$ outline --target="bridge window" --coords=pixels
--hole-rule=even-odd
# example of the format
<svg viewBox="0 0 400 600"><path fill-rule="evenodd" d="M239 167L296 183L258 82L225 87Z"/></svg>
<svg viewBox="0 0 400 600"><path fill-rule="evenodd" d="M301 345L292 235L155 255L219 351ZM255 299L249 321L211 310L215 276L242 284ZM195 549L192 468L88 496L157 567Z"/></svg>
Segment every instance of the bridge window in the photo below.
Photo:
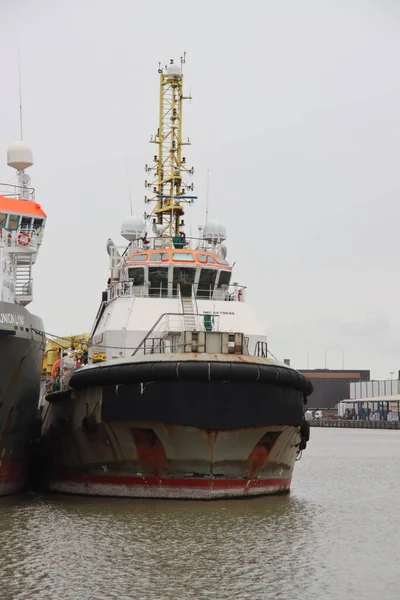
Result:
<svg viewBox="0 0 400 600"><path fill-rule="evenodd" d="M228 286L230 281L231 276L231 272L227 271L221 271L220 274L218 284L218 288L220 288L225 285Z"/></svg>
<svg viewBox="0 0 400 600"><path fill-rule="evenodd" d="M195 279L196 269L188 267L173 267L173 294L177 295L178 285L180 286L181 294L186 296L187 295L191 295L191 288L193 284Z"/></svg>
<svg viewBox="0 0 400 600"><path fill-rule="evenodd" d="M144 268L142 267L136 267L134 268L128 268L128 275L129 279L134 281L133 282L134 286L144 285Z"/></svg>
<svg viewBox="0 0 400 600"><path fill-rule="evenodd" d="M210 269L202 268L200 274L197 292L197 297L202 298L211 298L214 287L217 273L217 270L214 269Z"/></svg>
<svg viewBox="0 0 400 600"><path fill-rule="evenodd" d="M18 228L19 222L19 216L17 215L9 215L9 217L7 229L11 230L15 230Z"/></svg>
<svg viewBox="0 0 400 600"><path fill-rule="evenodd" d="M217 257L217 259L216 257L217 263L224 265L228 265L229 264L225 259L221 257Z"/></svg>
<svg viewBox="0 0 400 600"><path fill-rule="evenodd" d="M43 224L43 219L39 219L35 218L33 222L33 228L37 233L40 233L40 230ZM39 232L38 231L39 229Z"/></svg>
<svg viewBox="0 0 400 600"><path fill-rule="evenodd" d="M168 259L168 253L164 253L166 252L162 253L152 253L150 256L150 260L153 261L167 261Z"/></svg>
<svg viewBox="0 0 400 600"><path fill-rule="evenodd" d="M134 262L141 262L146 260L147 258L147 254L140 254L138 255L134 255L129 258L129 261Z"/></svg>
<svg viewBox="0 0 400 600"><path fill-rule="evenodd" d="M193 261L194 263L194 256L192 253L184 252L173 252L172 256L173 260L180 261Z"/></svg>
<svg viewBox="0 0 400 600"><path fill-rule="evenodd" d="M8 215L4 213L0 213L0 228L4 228L6 224L7 217Z"/></svg>
<svg viewBox="0 0 400 600"><path fill-rule="evenodd" d="M199 261L203 263L215 263L215 262L214 258L208 255L202 254L198 254L197 256Z"/></svg>
<svg viewBox="0 0 400 600"><path fill-rule="evenodd" d="M149 281L150 285L149 290L149 296L168 296L168 267L149 267Z"/></svg>
<svg viewBox="0 0 400 600"><path fill-rule="evenodd" d="M21 229L28 230L32 229L31 228L32 219L29 217L25 217L25 216L21 218Z"/></svg>

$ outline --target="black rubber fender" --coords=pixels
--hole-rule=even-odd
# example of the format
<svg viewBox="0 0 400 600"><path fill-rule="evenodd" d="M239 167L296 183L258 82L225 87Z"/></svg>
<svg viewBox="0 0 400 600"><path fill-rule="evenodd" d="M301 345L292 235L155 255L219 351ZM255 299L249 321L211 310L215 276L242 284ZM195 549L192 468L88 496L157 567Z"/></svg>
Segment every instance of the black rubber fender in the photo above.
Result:
<svg viewBox="0 0 400 600"><path fill-rule="evenodd" d="M47 393L45 397L46 401L51 402L66 400L70 399L72 391L73 390L70 389L66 390Z"/></svg>
<svg viewBox="0 0 400 600"><path fill-rule="evenodd" d="M310 425L308 421L304 420L300 427L300 432L302 439L306 440L304 441L307 442L308 442L310 438Z"/></svg>
<svg viewBox="0 0 400 600"><path fill-rule="evenodd" d="M225 382L243 382L251 384L277 384L303 392L304 396L310 395L313 390L312 382L306 377L295 370L268 364L221 361L158 361L156 362L128 363L78 369L71 377L70 384L72 388L79 389L90 387L101 387L111 385L116 385L162 381L192 380L196 381Z"/></svg>

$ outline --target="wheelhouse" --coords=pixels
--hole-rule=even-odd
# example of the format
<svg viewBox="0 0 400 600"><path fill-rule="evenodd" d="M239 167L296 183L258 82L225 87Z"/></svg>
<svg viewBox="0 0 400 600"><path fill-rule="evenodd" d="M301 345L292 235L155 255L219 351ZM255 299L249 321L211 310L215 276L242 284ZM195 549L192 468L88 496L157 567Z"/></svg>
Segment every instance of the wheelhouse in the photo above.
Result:
<svg viewBox="0 0 400 600"><path fill-rule="evenodd" d="M33 234L39 238L42 234L46 219L46 215L39 204L33 201L10 198L5 196L0 196L0 231L13 232L25 232L31 235Z"/></svg>
<svg viewBox="0 0 400 600"><path fill-rule="evenodd" d="M211 299L229 299L231 275L232 268L225 259L209 252L190 249L179 249L174 248L157 251L146 251L135 253L126 258L123 271L124 281L133 287L134 294L152 297L196 296L198 298Z"/></svg>

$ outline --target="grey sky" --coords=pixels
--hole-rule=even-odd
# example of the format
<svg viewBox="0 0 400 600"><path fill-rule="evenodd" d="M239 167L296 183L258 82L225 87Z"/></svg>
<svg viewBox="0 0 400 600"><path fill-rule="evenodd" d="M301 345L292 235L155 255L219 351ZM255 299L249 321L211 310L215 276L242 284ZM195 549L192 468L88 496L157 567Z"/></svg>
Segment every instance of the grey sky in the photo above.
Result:
<svg viewBox="0 0 400 600"><path fill-rule="evenodd" d="M370 368L377 379L400 367L399 253L400 75L400 5L393 0L211 1L137 2L126 0L0 0L0 54L2 81L0 144L4 158L0 166L0 180L11 180L4 153L8 144L19 136L17 46L19 41L22 62L25 140L33 146L35 165L30 171L39 201L48 214L46 237L35 271L35 300L30 308L45 319L45 330L62 335L90 330L108 275L105 245L109 236L118 244L120 222L129 212L125 159L127 155L135 213L143 213L144 167L154 152L147 139L157 129L158 93L157 65L186 51L185 84L194 101L186 106L184 130L194 143L187 153L188 163L194 163L197 205L186 214L194 234L204 218L206 170L210 168L210 216L220 218L228 228L228 259L237 262L235 279L249 286L249 299L265 325L271 350L279 357L291 357L295 367L309 367L323 367L326 350L328 367L341 368L343 350L346 368Z"/></svg>

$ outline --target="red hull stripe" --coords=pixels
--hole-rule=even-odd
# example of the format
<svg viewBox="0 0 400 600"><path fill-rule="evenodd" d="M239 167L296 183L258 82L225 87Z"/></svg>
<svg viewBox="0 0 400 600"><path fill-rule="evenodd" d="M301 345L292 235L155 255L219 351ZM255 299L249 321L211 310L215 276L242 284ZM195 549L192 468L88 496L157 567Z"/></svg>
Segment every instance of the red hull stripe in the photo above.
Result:
<svg viewBox="0 0 400 600"><path fill-rule="evenodd" d="M243 488L248 487L252 488L276 486L290 486L291 478L250 479L218 479L196 478L169 478L147 477L111 476L104 475L66 474L52 477L53 484L57 481L83 482L84 483L115 485L160 487L181 488L210 488L214 489L235 488Z"/></svg>

